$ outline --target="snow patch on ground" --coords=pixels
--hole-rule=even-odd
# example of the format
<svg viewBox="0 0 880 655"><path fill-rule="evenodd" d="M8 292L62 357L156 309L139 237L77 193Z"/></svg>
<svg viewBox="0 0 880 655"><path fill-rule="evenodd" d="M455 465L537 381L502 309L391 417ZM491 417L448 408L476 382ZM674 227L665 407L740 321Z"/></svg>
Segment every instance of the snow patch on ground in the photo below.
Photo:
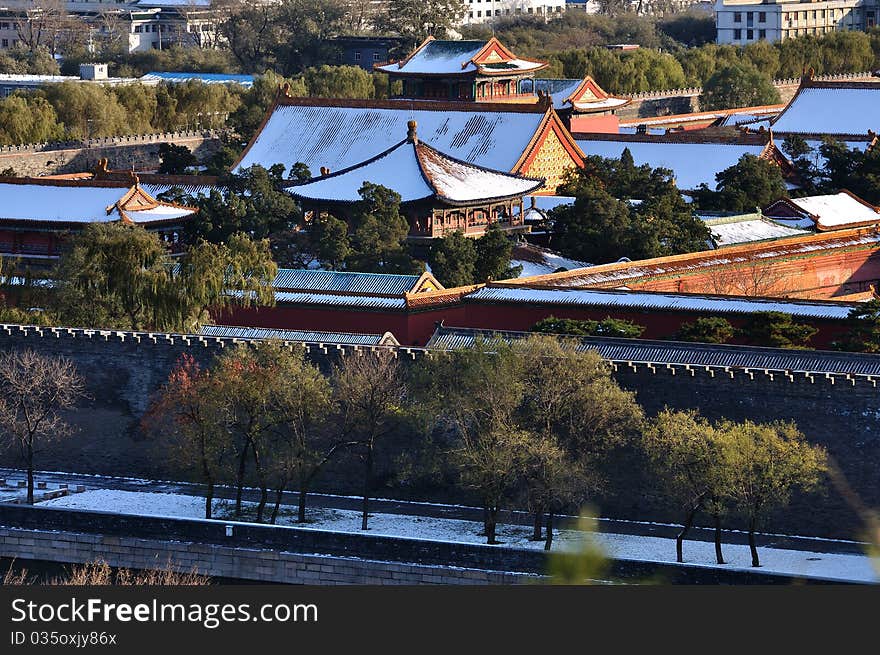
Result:
<svg viewBox="0 0 880 655"><path fill-rule="evenodd" d="M204 517L204 498L174 494L105 490L96 490L39 503L43 506L141 515L200 519ZM758 547L762 565L758 571L831 580L880 583L880 578L869 557L862 555L810 552L764 547ZM475 544L485 544L485 538L480 536L481 524L463 520L376 513L371 515L368 534L372 535ZM581 548L585 539L594 541L610 558L671 563L675 561L675 541L669 538L563 530L554 537L554 550ZM339 532L360 533L361 517L358 511L321 508L310 510L305 528ZM498 538L506 548L543 549L543 542L530 541L531 530L529 526L499 525ZM685 564L716 567L713 543L688 540L684 545ZM749 549L746 545L724 544L725 569L751 570ZM296 506L282 506L278 521L279 525L296 525ZM222 520L231 520L231 501L215 501L215 517ZM254 503L247 503L248 519L253 517Z"/></svg>

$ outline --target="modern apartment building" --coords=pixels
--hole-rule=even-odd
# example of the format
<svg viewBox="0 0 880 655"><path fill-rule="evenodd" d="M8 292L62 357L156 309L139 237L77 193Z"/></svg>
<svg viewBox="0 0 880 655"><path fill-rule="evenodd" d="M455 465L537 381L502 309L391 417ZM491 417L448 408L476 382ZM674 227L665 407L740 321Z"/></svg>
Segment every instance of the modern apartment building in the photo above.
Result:
<svg viewBox="0 0 880 655"><path fill-rule="evenodd" d="M762 40L774 42L807 35L819 35L836 30L865 30L875 26L880 18L880 0L820 0L816 1L764 0L717 0L715 5L717 40L718 44L733 44L740 45Z"/></svg>
<svg viewBox="0 0 880 655"><path fill-rule="evenodd" d="M564 13L566 9L566 0L463 0L467 10L462 20L463 24L470 24L490 22L494 17L507 17L519 15L533 15L547 18Z"/></svg>

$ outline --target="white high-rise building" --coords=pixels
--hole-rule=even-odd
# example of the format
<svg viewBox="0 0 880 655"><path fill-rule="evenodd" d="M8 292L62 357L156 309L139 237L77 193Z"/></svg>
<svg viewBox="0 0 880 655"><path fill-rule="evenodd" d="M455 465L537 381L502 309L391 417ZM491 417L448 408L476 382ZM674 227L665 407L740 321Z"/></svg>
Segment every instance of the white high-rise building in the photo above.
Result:
<svg viewBox="0 0 880 655"><path fill-rule="evenodd" d="M807 35L819 35L838 30L865 30L875 26L880 18L880 0L821 0L815 1L767 0L717 0L715 6L717 37L717 43L741 45L763 40L774 42Z"/></svg>
<svg viewBox="0 0 880 655"><path fill-rule="evenodd" d="M462 0L468 9L462 21L463 24L472 24L489 22L494 18L510 17L520 15L530 15L548 18L564 13L566 9L566 0Z"/></svg>

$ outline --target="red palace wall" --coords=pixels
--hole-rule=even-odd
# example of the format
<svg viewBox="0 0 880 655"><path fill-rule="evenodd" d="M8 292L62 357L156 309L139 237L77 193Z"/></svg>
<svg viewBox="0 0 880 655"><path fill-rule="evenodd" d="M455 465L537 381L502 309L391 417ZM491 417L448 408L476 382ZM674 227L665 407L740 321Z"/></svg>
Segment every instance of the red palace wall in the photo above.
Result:
<svg viewBox="0 0 880 655"><path fill-rule="evenodd" d="M865 291L880 281L880 251L872 249L846 252L834 252L789 260L775 260L769 265L760 264L748 265L735 273L714 272L680 273L677 277L625 280L626 287L635 289L695 293L738 293L737 287L730 288L730 276L739 274L746 280L738 283L749 285L751 279L758 280L757 290L759 295L786 296L797 298L824 299Z"/></svg>
<svg viewBox="0 0 880 655"><path fill-rule="evenodd" d="M591 115L572 115L570 119L570 132L581 132L613 134L618 134L620 130L619 119L616 115L601 115L597 116Z"/></svg>
<svg viewBox="0 0 880 655"><path fill-rule="evenodd" d="M608 317L627 320L646 327L643 338L662 339L673 336L682 324L710 314L694 312L622 311L616 308L568 307L545 305L491 304L466 303L443 305L434 309L408 313L397 311L367 311L354 308L335 309L319 308L303 308L281 305L270 308L236 309L217 319L218 324L304 330L355 332L375 334L391 332L403 346L424 346L433 334L437 323L443 321L446 326L521 331L527 331L537 322L548 317L601 320ZM811 345L818 348L826 348L846 330L842 322L831 320L809 320L820 331L813 339ZM736 327L741 327L747 320L746 316L726 315L727 319Z"/></svg>

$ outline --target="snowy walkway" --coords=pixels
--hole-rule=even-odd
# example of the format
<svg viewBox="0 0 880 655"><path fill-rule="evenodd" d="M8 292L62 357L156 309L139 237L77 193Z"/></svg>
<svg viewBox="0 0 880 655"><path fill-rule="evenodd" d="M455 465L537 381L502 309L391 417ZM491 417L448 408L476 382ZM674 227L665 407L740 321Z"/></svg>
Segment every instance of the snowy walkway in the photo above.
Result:
<svg viewBox="0 0 880 655"><path fill-rule="evenodd" d="M153 516L200 518L204 517L204 498L188 495L109 490L96 490L43 502L42 506L70 508ZM814 552L764 547L759 547L762 572L849 582L880 582L880 577L866 555ZM369 534L476 544L484 543L484 538L478 534L482 526L474 521L393 514L376 513L371 515ZM587 533L574 530L565 530L558 533L554 541L554 549L569 549L578 547L585 538L593 538L609 557L616 559L674 563L675 545L671 538L601 533ZM350 510L320 508L310 510L307 529L360 533L360 513ZM541 549L544 543L529 541L530 527L520 525L499 525L499 540L508 548ZM712 543L688 540L684 545L685 564L714 567L714 547ZM743 545L724 544L725 570L751 570L749 548ZM278 524L295 525L295 507L283 506ZM221 500L216 503L216 517L224 520L229 514L229 501Z"/></svg>

